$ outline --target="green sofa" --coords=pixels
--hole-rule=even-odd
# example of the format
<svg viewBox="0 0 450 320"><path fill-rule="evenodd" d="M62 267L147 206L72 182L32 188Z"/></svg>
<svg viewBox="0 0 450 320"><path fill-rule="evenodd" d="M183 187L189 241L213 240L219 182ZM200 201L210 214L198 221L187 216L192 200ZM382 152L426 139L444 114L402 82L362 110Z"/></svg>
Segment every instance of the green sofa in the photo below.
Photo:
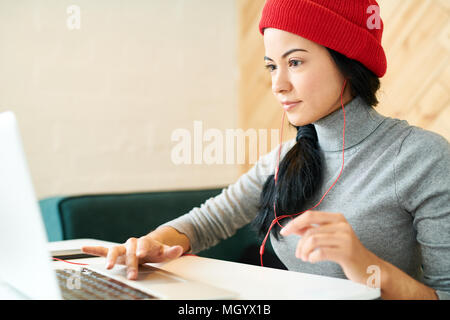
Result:
<svg viewBox="0 0 450 320"><path fill-rule="evenodd" d="M208 199L219 194L224 189L209 189L205 190L172 191L116 194L103 194L72 196L63 196L46 198L39 201L42 214L49 241L57 241L84 238L91 238L121 243L125 242L129 237L140 237L162 224L190 211L193 207L198 207ZM237 231L234 236L221 242L217 245L198 254L200 256L245 263L260 265L259 250L260 242L253 230L247 226ZM285 267L274 254L271 245L267 242L264 257L264 266L285 269Z"/></svg>

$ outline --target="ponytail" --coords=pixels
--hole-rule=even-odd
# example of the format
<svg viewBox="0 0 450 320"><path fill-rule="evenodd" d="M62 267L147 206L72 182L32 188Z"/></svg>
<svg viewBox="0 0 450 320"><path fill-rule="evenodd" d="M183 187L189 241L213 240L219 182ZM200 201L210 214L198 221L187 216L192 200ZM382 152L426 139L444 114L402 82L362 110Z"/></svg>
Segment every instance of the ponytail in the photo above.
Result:
<svg viewBox="0 0 450 320"><path fill-rule="evenodd" d="M258 235L262 238L266 235L272 222L275 218L274 209L275 202L277 216L288 214L294 214L306 210L305 205L308 200L319 190L322 183L323 176L322 171L322 157L316 130L313 124L297 127L296 144L291 148L280 162L278 175L276 185L273 174L269 176L263 186L259 202L258 213L252 224L253 228L257 231ZM278 223L273 226L271 232L278 241L280 228Z"/></svg>

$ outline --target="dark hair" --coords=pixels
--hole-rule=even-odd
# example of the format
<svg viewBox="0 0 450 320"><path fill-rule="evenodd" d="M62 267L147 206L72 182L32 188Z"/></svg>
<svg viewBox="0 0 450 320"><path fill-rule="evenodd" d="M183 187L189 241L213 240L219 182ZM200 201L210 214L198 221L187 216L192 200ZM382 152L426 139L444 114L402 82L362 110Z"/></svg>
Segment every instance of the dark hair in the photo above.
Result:
<svg viewBox="0 0 450 320"><path fill-rule="evenodd" d="M367 105L374 107L378 106L378 101L376 94L380 87L380 80L374 73L358 61L348 58L342 54L326 47L343 76L349 80L352 96L360 96Z"/></svg>
<svg viewBox="0 0 450 320"><path fill-rule="evenodd" d="M277 216L299 213L308 209L304 206L316 193L320 188L323 182L323 175L322 152L319 145L316 130L312 123L301 127L294 126L297 130L296 143L280 161L276 185L273 174L268 177L263 186L259 201L258 214L251 224L261 238L265 237L275 217L273 207L275 202ZM341 73L348 79L352 96L359 96L370 106L375 107L378 103L376 93L380 87L380 82L378 77L364 65L333 50L327 48ZM279 239L280 226L275 223L271 232L275 238Z"/></svg>

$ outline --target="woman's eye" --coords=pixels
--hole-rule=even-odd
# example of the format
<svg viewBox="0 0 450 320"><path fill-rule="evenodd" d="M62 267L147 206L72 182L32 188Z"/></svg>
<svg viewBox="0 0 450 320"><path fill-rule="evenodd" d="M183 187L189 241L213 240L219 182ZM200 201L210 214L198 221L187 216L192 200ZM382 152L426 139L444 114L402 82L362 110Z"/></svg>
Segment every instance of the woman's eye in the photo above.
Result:
<svg viewBox="0 0 450 320"><path fill-rule="evenodd" d="M294 67L298 66L302 64L302 61L298 60L291 60L290 62L289 60L289 65ZM274 65L270 64L269 65L265 65L265 68L271 72L275 70L277 68Z"/></svg>
<svg viewBox="0 0 450 320"><path fill-rule="evenodd" d="M273 65L265 65L265 69L269 70L269 72L273 72L271 71L275 70L275 66Z"/></svg>
<svg viewBox="0 0 450 320"><path fill-rule="evenodd" d="M291 60L290 63L292 63L297 64L294 66L297 66L303 62L299 60Z"/></svg>

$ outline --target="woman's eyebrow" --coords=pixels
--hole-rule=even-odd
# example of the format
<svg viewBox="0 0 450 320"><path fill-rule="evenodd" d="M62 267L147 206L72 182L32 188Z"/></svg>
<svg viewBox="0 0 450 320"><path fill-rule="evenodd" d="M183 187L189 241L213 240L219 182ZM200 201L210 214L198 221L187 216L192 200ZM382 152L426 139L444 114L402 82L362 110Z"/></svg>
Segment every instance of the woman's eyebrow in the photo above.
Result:
<svg viewBox="0 0 450 320"><path fill-rule="evenodd" d="M299 51L308 52L307 50L303 49L294 49L290 50L283 54L282 56L283 60L285 58L292 53L295 52ZM270 58L266 56L264 58L265 62L266 61L268 60L273 62L274 61Z"/></svg>

